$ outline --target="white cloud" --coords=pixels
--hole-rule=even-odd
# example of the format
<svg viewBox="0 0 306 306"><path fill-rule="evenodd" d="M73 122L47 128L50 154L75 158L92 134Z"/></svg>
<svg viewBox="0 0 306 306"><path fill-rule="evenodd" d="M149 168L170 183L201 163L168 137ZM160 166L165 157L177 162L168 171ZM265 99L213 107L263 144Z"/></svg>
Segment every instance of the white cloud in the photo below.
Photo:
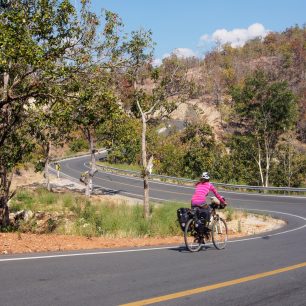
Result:
<svg viewBox="0 0 306 306"><path fill-rule="evenodd" d="M194 51L188 48L177 48L173 50L172 53L173 54L180 58L182 58L195 57L196 55Z"/></svg>
<svg viewBox="0 0 306 306"><path fill-rule="evenodd" d="M155 58L152 62L153 67L158 67L162 64L162 60L158 58L156 60Z"/></svg>
<svg viewBox="0 0 306 306"><path fill-rule="evenodd" d="M152 64L154 67L158 67L162 64L162 60L172 55L176 55L178 58L182 58L195 57L197 56L195 52L191 49L187 48L175 48L171 53L167 53L163 54L162 59L158 58L153 60Z"/></svg>
<svg viewBox="0 0 306 306"><path fill-rule="evenodd" d="M206 34L201 36L200 39L201 42L213 42L223 44L229 43L233 47L240 47L244 45L248 40L260 37L260 38L264 38L269 32L261 23L255 23L251 25L246 29L241 29L239 28L229 31L225 29L219 29L215 31L211 36Z"/></svg>

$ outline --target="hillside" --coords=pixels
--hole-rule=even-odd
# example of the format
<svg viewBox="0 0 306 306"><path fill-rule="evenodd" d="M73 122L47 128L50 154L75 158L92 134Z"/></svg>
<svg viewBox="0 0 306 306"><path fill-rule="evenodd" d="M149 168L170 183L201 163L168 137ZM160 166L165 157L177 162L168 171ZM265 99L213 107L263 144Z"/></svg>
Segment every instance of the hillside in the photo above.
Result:
<svg viewBox="0 0 306 306"><path fill-rule="evenodd" d="M224 126L220 123L225 123L226 119L232 100L229 91L232 86L242 83L246 77L256 70L260 69L265 71L270 77L272 81L284 81L288 83L289 87L297 97L299 117L297 124L297 130L298 138L302 143L306 143L306 75L305 71L306 63L306 28L292 27L281 33L270 33L264 40L256 39L248 42L245 46L238 48L233 48L229 46L224 46L222 50L215 50L206 55L203 60L188 59L182 60L188 69L188 78L195 83L196 89L193 95L193 99L189 100L185 105L181 105L173 114L174 119L186 120L197 117L211 125L217 135L223 132ZM195 105L199 108L197 112L194 108Z"/></svg>

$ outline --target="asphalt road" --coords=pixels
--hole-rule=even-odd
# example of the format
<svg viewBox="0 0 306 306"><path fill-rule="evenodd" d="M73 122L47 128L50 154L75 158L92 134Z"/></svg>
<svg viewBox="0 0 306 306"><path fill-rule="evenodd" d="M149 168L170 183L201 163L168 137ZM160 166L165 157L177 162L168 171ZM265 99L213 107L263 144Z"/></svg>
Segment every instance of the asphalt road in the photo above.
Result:
<svg viewBox="0 0 306 306"><path fill-rule="evenodd" d="M280 230L263 235L251 237L230 242L225 250L219 251L211 246L197 253L187 252L183 245L157 248L109 250L96 250L84 252L73 252L10 256L0 256L0 295L0 305L116 305L140 301L134 305L152 304L157 305L267 305L306 306L306 198L296 197L267 196L222 192L232 206L256 210L268 211L268 213L287 220L288 224ZM142 195L142 181L110 174L98 173L94 183L107 189L126 195ZM193 188L165 184L151 183L151 198L181 201L188 205ZM62 172L77 179L86 168L86 158L79 158L62 162Z"/></svg>

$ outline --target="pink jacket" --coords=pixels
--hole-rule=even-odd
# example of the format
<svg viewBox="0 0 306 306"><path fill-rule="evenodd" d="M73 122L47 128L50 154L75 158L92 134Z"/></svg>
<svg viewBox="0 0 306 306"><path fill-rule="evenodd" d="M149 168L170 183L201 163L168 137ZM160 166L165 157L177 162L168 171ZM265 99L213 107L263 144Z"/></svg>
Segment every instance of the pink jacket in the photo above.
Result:
<svg viewBox="0 0 306 306"><path fill-rule="evenodd" d="M225 202L223 198L220 195L215 188L212 183L208 182L203 182L205 183L198 183L196 186L196 188L191 200L191 204L194 206L198 206L202 204L206 203L206 197L210 191L214 193L216 197L220 200L220 202L224 204Z"/></svg>

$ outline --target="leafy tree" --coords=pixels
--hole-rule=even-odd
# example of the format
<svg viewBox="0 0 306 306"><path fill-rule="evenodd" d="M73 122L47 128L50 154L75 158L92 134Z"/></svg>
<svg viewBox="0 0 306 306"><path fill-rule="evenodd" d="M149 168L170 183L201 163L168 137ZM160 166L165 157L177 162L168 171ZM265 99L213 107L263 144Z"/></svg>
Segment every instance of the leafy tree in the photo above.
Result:
<svg viewBox="0 0 306 306"><path fill-rule="evenodd" d="M271 179L276 185L287 186L291 187L292 186L297 187L305 182L306 172L306 156L302 151L298 149L296 138L296 134L291 131L284 134L281 138L277 145L276 152L276 157L274 161L274 166L271 172Z"/></svg>
<svg viewBox="0 0 306 306"><path fill-rule="evenodd" d="M217 144L215 140L213 132L211 128L208 124L196 122L188 123L182 137L182 142L188 145L184 158L184 171L186 176L194 178L199 176L204 170L211 172L216 179L219 173L215 167L216 161L219 156L217 148Z"/></svg>
<svg viewBox="0 0 306 306"><path fill-rule="evenodd" d="M8 201L15 193L15 191L11 192L11 184L13 177L14 169L16 165L22 163L30 152L33 150L35 144L33 140L30 135L28 127L15 127L13 131L14 132L10 132L0 149L0 192L0 228L4 227L9 225L9 212Z"/></svg>
<svg viewBox="0 0 306 306"><path fill-rule="evenodd" d="M0 211L8 211L7 203L9 193L11 174L15 164L22 161L22 159L28 151L20 140L20 135L24 133L24 127L29 107L33 107L37 103L37 99L41 97L53 97L54 92L50 91L50 85L61 85L71 71L73 65L65 58L71 53L77 41L82 40L75 10L68 0L46 0L23 1L12 0L1 4L0 21L0 155L8 154L7 148L12 149L8 158L2 158L0 189ZM2 224L8 224L7 214Z"/></svg>
<svg viewBox="0 0 306 306"><path fill-rule="evenodd" d="M232 135L227 142L227 145L229 149L229 153L223 157L223 167L226 168L223 172L223 180L226 182L243 184L256 185L261 184L260 177L256 163L254 163L254 143L252 138L246 137L243 135Z"/></svg>
<svg viewBox="0 0 306 306"><path fill-rule="evenodd" d="M232 96L235 104L234 106L241 124L239 132L250 141L250 150L252 150L253 159L257 164L260 176L262 186L268 186L271 163L275 154L275 148L280 136L287 130L291 129L296 121L296 99L292 92L284 82L276 82L270 81L265 73L261 71L256 71L252 76L248 77L243 85L235 87L232 92Z"/></svg>
<svg viewBox="0 0 306 306"><path fill-rule="evenodd" d="M78 44L78 48L73 57L77 64L78 69L69 87L71 95L72 110L72 119L77 129L81 129L89 145L91 157L91 168L86 174L86 195L90 197L92 186L92 182L96 169L96 162L95 157L97 137L97 129L106 121L116 117L119 113L119 106L115 95L113 77L113 71L122 67L124 60L122 56L123 50L120 35L122 24L118 15L109 11L105 11L104 20L104 24L96 15L88 10L84 9L81 11L82 31L87 39ZM102 28L102 33L98 33L101 26Z"/></svg>
<svg viewBox="0 0 306 306"><path fill-rule="evenodd" d="M73 85L75 89L76 97L77 98L72 100L73 106L72 117L77 129L81 130L88 142L91 156L91 168L87 176L88 181L86 183L86 195L90 196L92 189L92 180L96 171L96 161L95 157L97 137L97 130L104 122L116 117L120 110L116 102L116 98L112 89L111 81L106 72L99 71L98 73L90 69L86 73L86 78L81 77L74 80Z"/></svg>
<svg viewBox="0 0 306 306"><path fill-rule="evenodd" d="M139 120L130 117L126 114L117 114L119 115L111 120L105 121L99 128L97 132L99 141L101 142L103 146L111 149L108 153L107 159L112 163L123 163L132 164L139 163L140 159L139 155L140 140L139 135L141 132L141 126Z"/></svg>
<svg viewBox="0 0 306 306"><path fill-rule="evenodd" d="M29 123L31 135L35 138L38 147L37 150L41 158L36 163L36 171L44 171L44 175L46 182L46 186L48 190L51 190L49 175L49 167L51 159L51 151L52 147L58 147L64 144L65 140L69 139L70 131L72 127L71 120L68 119L71 117L71 112L66 102L61 100L47 101L44 98L40 105L34 108L28 110Z"/></svg>
<svg viewBox="0 0 306 306"><path fill-rule="evenodd" d="M177 177L183 177L185 173L184 172L184 157L189 146L181 142L180 133L174 133L166 136L160 136L159 139L154 147L153 153L155 157L155 161L154 166L156 172L163 175L167 175Z"/></svg>

